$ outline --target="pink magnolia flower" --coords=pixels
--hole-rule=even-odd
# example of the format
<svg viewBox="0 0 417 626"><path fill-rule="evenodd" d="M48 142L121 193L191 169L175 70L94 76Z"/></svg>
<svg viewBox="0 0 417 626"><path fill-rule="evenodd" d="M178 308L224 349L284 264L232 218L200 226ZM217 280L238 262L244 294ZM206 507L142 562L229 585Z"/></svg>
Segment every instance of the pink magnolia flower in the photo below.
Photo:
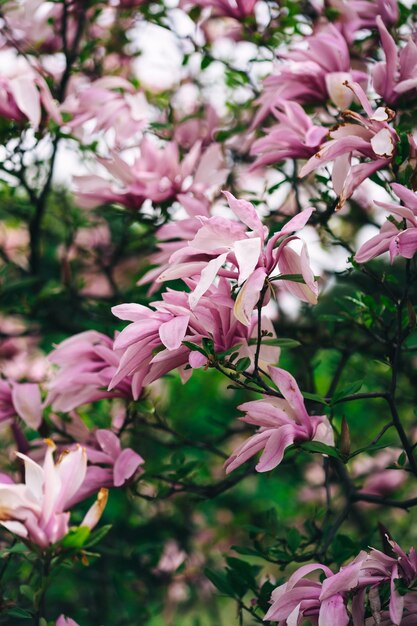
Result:
<svg viewBox="0 0 417 626"><path fill-rule="evenodd" d="M358 582L359 587L363 589L368 588L376 590L380 584L390 583L390 595L388 611L389 619L389 624L401 625L412 624L409 618L411 613L414 620L417 613L417 603L414 590L403 595L397 590L396 581L401 581L403 587L413 587L417 580L417 554L413 547L407 555L396 542L387 538L395 556L389 556L378 550L372 549L362 565ZM357 599L357 613L358 625L360 618L364 619L364 591Z"/></svg>
<svg viewBox="0 0 417 626"><path fill-rule="evenodd" d="M118 318L132 322L120 333L115 342L115 349L122 352L119 366L108 388L113 390L125 376L132 376L132 387L134 398L138 398L142 388L178 367L184 381L191 375L193 369L207 364L207 358L197 351L192 351L182 342L185 340L201 346L203 338L212 339L215 353L220 353L235 346L240 357L248 357L253 361L255 347L250 340L256 335L257 315L253 315L249 325L241 324L233 315L233 300L230 294L230 287L225 279L221 279L217 287L212 286L201 299L196 307L191 310L187 293L168 290L162 295L162 301L151 303L151 308L131 303L113 307L112 311ZM280 352L274 346L263 346L260 357L264 362L276 363ZM262 328L272 337L276 336L270 320L262 318ZM194 281L187 281L190 287L195 287Z"/></svg>
<svg viewBox="0 0 417 626"><path fill-rule="evenodd" d="M379 16L387 26L391 26L398 21L399 15L398 0L330 0L328 4L330 7L338 12L336 25L337 24L349 44L356 39L358 32L364 29L375 29Z"/></svg>
<svg viewBox="0 0 417 626"><path fill-rule="evenodd" d="M152 254L149 259L150 265L156 266L144 274L137 284L141 285L152 283L148 293L151 295L159 289L160 285L156 282L158 278L163 272L169 268L169 262L170 258L174 252L184 247L185 243L193 239L202 225L197 216L202 216L209 217L209 203L205 198L197 199L183 194L178 196L178 200L187 213L189 217L180 220L168 222L160 227L156 233L158 251Z"/></svg>
<svg viewBox="0 0 417 626"><path fill-rule="evenodd" d="M18 416L32 429L38 429L42 421L42 403L41 396L38 384L32 383L20 383L12 381L0 380L0 422L6 422L12 418Z"/></svg>
<svg viewBox="0 0 417 626"><path fill-rule="evenodd" d="M137 211L147 199L157 202L172 201L182 194L193 195L199 198L213 190L217 190L224 181L227 173L219 144L213 144L203 152L200 143L196 143L187 155L181 161L178 146L175 142L167 142L160 148L148 136L140 142L140 154L131 165L123 159L114 151L109 159L99 159L99 161L114 178L116 185L98 175L80 176L75 178L78 189L77 196L79 204L85 208L92 208L104 203L117 203Z"/></svg>
<svg viewBox="0 0 417 626"><path fill-rule="evenodd" d="M182 119L176 123L174 130L174 139L181 147L187 150L191 149L196 142L201 141L204 148L208 146L213 142L213 135L215 130L219 127L220 119L218 114L213 105L209 104L204 107L203 113L197 109L187 115Z"/></svg>
<svg viewBox="0 0 417 626"><path fill-rule="evenodd" d="M417 613L417 600L415 590L415 585L417 578L417 556L413 547L407 555L398 544L387 537L393 557L373 548L369 553L363 551L349 564L343 567L335 574L325 565L318 564L304 565L295 572L286 583L273 591L271 599L271 606L264 619L294 626L302 626L306 617L315 626L347 626L352 623L356 626L379 624L386 626L413 626ZM325 577L322 582L306 579L309 574L321 569ZM387 583L389 587L389 596L388 609L382 607L383 597L385 601ZM367 604L372 612L372 618L365 618ZM398 591L397 583L400 583L404 591ZM348 613L348 603L351 609Z"/></svg>
<svg viewBox="0 0 417 626"><path fill-rule="evenodd" d="M240 289L234 307L234 314L242 324L251 325L252 312L258 301L266 280L270 281L280 274L284 275L293 274L301 275L304 282L279 281L283 287L301 300L313 303L317 301L318 288L309 264L308 252L303 242L300 255L287 244L300 238L290 235L295 231L301 229L307 222L313 210L308 208L293 218L277 233L267 241L268 230L262 223L254 206L245 200L238 200L228 192L224 192L230 207L240 221L239 222L223 217L199 217L201 227L187 246L175 251L170 258L169 267L158 276L157 282L190 277L200 277L196 286L189 297L190 307L194 308L218 276L223 276L236 281ZM267 303L269 297L265 297L263 304Z"/></svg>
<svg viewBox="0 0 417 626"><path fill-rule="evenodd" d="M122 378L110 393L107 388L119 366L120 354L113 349L113 340L109 337L96 331L86 331L75 335L63 341L50 353L49 358L52 363L56 364L59 368L48 384L48 394L45 403L52 406L55 411L68 412L75 408L101 399L118 397L132 400L131 380L127 378Z"/></svg>
<svg viewBox="0 0 417 626"><path fill-rule="evenodd" d="M389 165L395 153L396 146L399 139L397 133L389 125L395 114L389 109L382 107L373 110L363 90L358 83L348 84L358 98L366 113L367 118L352 111L344 111L344 117L348 120L329 132L330 140L324 144L321 148L304 166L300 172L301 177L334 160L332 177L335 192L339 197L339 207L345 202L362 182L376 171ZM354 157L368 160L355 165L352 161Z"/></svg>
<svg viewBox="0 0 417 626"><path fill-rule="evenodd" d="M84 480L80 488L69 500L70 507L96 493L99 488L118 488L122 486L133 477L144 462L143 458L131 448L122 448L119 437L109 429L98 429L83 446L87 455L88 464Z"/></svg>
<svg viewBox="0 0 417 626"><path fill-rule="evenodd" d="M61 615L56 622L56 626L79 626L75 621L68 617L66 617L63 615Z"/></svg>
<svg viewBox="0 0 417 626"><path fill-rule="evenodd" d="M391 218L386 221L381 228L380 233L372 238L360 247L355 256L355 260L359 263L364 263L386 252L389 252L391 264L397 255L411 260L417 250L417 194L403 186L396 183L392 183L391 187L403 203L402 205L375 201L375 204L387 210L391 214Z"/></svg>
<svg viewBox="0 0 417 626"><path fill-rule="evenodd" d="M315 126L304 110L298 103L289 101L277 102L272 111L279 123L266 130L266 136L255 141L251 149L251 155L259 155L251 169L279 162L288 158L302 158L307 159L317 152L329 129L319 126Z"/></svg>
<svg viewBox="0 0 417 626"><path fill-rule="evenodd" d="M13 533L34 543L43 548L58 541L68 533L70 516L68 503L81 487L86 475L87 463L87 452L79 445L76 450L63 453L56 464L53 458L54 444L48 439L43 468L25 455L17 453L17 456L23 460L25 465L25 484L14 484L6 483L0 484L0 514L1 524ZM88 511L81 525L93 528L99 520L107 502L107 489L99 491L97 500Z"/></svg>
<svg viewBox="0 0 417 626"><path fill-rule="evenodd" d="M264 450L256 467L257 472L270 471L281 463L286 448L295 443L314 440L333 446L334 440L332 428L326 416L310 416L307 412L302 395L294 378L285 370L273 367L269 367L270 376L282 394L284 399L271 397L245 403L239 406L239 410L246 412L246 416L240 419L247 423L259 426L259 431L237 448L225 463L226 472L229 473L241 465L261 450Z"/></svg>
<svg viewBox="0 0 417 626"><path fill-rule="evenodd" d="M377 93L390 105L395 105L399 97L404 94L417 88L417 48L416 44L411 37L403 48L399 50L393 38L389 33L382 19L379 15L376 20L380 34L382 46L385 54L385 62L376 63L372 73L373 85Z"/></svg>
<svg viewBox="0 0 417 626"><path fill-rule="evenodd" d="M212 8L215 15L231 17L237 19L237 20L242 19L253 13L257 0L180 0L180 6L183 8L187 8L190 6L196 6Z"/></svg>
<svg viewBox="0 0 417 626"><path fill-rule="evenodd" d="M345 38L335 26L329 24L321 31L303 40L303 47L293 48L287 53L281 55L283 63L277 66L276 71L264 81L264 89L259 101L261 106L252 125L256 127L281 100L292 100L301 104L308 103L326 102L330 98L339 108L343 109L350 105L354 95L344 86L346 81L356 81L367 84L367 75L360 71L351 69L351 64L349 51Z"/></svg>
<svg viewBox="0 0 417 626"><path fill-rule="evenodd" d="M28 122L36 131L40 126L43 112L58 124L62 122L61 117L44 78L30 66L24 58L20 57L13 62L13 69L6 74L0 75L0 116L19 122Z"/></svg>
<svg viewBox="0 0 417 626"><path fill-rule="evenodd" d="M272 605L263 620L276 621L282 625L301 626L307 618L315 626L347 626L351 623L346 605L346 592L357 586L361 566L366 556L366 552L361 552L351 564L341 569L340 573L334 574L326 565L316 564L305 565L301 567L289 578L288 582L272 591L271 601ZM307 575L321 570L324 575L323 582L307 579Z"/></svg>
<svg viewBox="0 0 417 626"><path fill-rule="evenodd" d="M122 77L114 76L106 76L86 85L82 85L74 90L66 99L61 108L63 112L71 114L72 118L66 125L78 132L88 121L93 125L91 132L114 130L116 145L124 146L138 131L143 130L147 123L148 113L147 103L143 92L137 91L131 83Z"/></svg>

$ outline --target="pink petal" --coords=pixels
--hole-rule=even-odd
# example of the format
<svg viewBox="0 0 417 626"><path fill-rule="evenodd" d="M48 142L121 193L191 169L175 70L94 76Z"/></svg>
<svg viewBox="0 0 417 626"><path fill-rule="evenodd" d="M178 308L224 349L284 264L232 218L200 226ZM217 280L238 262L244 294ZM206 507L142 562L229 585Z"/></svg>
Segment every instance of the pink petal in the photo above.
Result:
<svg viewBox="0 0 417 626"><path fill-rule="evenodd" d="M42 421L42 402L39 387L37 384L25 383L13 383L12 388L12 398L13 404L17 413L29 427L36 430L40 425Z"/></svg>
<svg viewBox="0 0 417 626"><path fill-rule="evenodd" d="M193 309L197 306L198 302L210 287L214 281L220 269L225 262L229 252L225 252L216 258L212 259L202 271L199 283L193 292L189 296L190 307Z"/></svg>
<svg viewBox="0 0 417 626"><path fill-rule="evenodd" d="M239 269L238 285L240 285L248 279L255 269L258 263L261 250L261 239L257 237L252 239L245 239L237 241L234 245L234 250Z"/></svg>
<svg viewBox="0 0 417 626"><path fill-rule="evenodd" d="M134 475L139 466L144 462L143 458L133 450L129 448L125 448L117 459L114 466L114 486L118 488Z"/></svg>
<svg viewBox="0 0 417 626"><path fill-rule="evenodd" d="M340 626L348 626L349 622L349 618L343 598L340 594L338 594L323 601L320 608L318 626Z"/></svg>
<svg viewBox="0 0 417 626"><path fill-rule="evenodd" d="M237 217L252 230L261 236L264 231L264 228L255 208L251 203L245 200L238 199L229 192L224 190L223 193L225 195L230 207Z"/></svg>
<svg viewBox="0 0 417 626"><path fill-rule="evenodd" d="M169 350L175 350L179 348L186 334L190 318L189 316L178 316L162 324L159 329L159 336L164 346Z"/></svg>
<svg viewBox="0 0 417 626"><path fill-rule="evenodd" d="M259 299L261 291L264 285L267 274L264 268L258 268L248 279L240 290L236 299L233 311L236 319L246 326L250 326L253 311Z"/></svg>
<svg viewBox="0 0 417 626"><path fill-rule="evenodd" d="M263 453L256 467L257 472L263 472L271 470L281 463L286 448L294 442L295 434L295 430L293 426L289 424L281 427L273 431L267 442Z"/></svg>

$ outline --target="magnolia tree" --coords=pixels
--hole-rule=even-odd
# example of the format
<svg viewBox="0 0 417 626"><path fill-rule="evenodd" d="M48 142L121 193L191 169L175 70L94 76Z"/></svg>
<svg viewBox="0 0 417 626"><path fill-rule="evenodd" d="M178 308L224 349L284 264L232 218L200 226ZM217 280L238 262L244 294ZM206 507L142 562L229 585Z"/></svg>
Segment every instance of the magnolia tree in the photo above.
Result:
<svg viewBox="0 0 417 626"><path fill-rule="evenodd" d="M0 624L48 626L208 626L266 624L297 626L417 625L417 419L416 415L417 353L417 8L404 0L154 0L0 0L0 424Z"/></svg>

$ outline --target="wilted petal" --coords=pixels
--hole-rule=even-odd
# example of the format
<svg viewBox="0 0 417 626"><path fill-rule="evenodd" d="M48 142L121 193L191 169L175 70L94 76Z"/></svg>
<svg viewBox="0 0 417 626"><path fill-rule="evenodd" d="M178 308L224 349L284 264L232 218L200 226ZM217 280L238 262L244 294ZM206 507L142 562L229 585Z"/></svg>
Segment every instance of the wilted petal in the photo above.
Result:
<svg viewBox="0 0 417 626"><path fill-rule="evenodd" d="M354 94L353 94L352 90L344 84L352 80L351 74L346 72L333 72L325 75L326 85L330 98L339 109L347 109L350 105L353 99Z"/></svg>
<svg viewBox="0 0 417 626"><path fill-rule="evenodd" d="M370 142L373 150L376 155L382 157L389 158L394 154L395 145L391 131L387 128L383 128L376 134L371 138Z"/></svg>
<svg viewBox="0 0 417 626"><path fill-rule="evenodd" d="M80 525L81 526L86 526L92 530L96 525L100 519L106 506L108 497L108 489L104 488L101 488L97 496L97 500L95 502L90 508L87 513Z"/></svg>

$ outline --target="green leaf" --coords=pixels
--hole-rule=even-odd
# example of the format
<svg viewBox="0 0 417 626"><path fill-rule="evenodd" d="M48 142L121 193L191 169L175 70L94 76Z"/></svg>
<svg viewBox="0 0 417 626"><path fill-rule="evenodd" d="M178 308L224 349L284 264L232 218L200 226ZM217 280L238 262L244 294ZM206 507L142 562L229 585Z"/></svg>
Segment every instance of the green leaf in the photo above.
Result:
<svg viewBox="0 0 417 626"><path fill-rule="evenodd" d="M263 554L257 550L253 548L242 546L232 546L231 549L232 549L239 554L249 556L263 557Z"/></svg>
<svg viewBox="0 0 417 626"><path fill-rule="evenodd" d="M302 449L309 452L316 453L325 454L331 457L336 458L340 458L338 450L321 442L315 441L306 441L308 442L303 442L298 446Z"/></svg>
<svg viewBox="0 0 417 626"><path fill-rule="evenodd" d="M241 346L241 344L237 345L236 345L226 350L219 353L216 353L216 356L220 359L221 359L230 354L231 354L237 350L239 350Z"/></svg>
<svg viewBox="0 0 417 626"><path fill-rule="evenodd" d="M97 530L90 534L90 537L87 543L85 543L85 547L90 547L97 544L99 542L106 536L111 529L113 525L109 524L101 527Z"/></svg>
<svg viewBox="0 0 417 626"><path fill-rule="evenodd" d="M205 350L200 346L191 342L187 341L183 341L182 344L189 348L192 351L197 351L204 355L205 356L207 356L207 354Z"/></svg>
<svg viewBox="0 0 417 626"><path fill-rule="evenodd" d="M226 572L216 572L208 568L204 570L206 576L219 591L224 594L228 596L235 596L234 591L227 577Z"/></svg>
<svg viewBox="0 0 417 626"><path fill-rule="evenodd" d="M323 397L318 394L302 391L302 394L305 399L320 403L321 404L328 406L328 402Z"/></svg>
<svg viewBox="0 0 417 626"><path fill-rule="evenodd" d="M359 380L351 383L335 393L332 398L332 404L340 400L345 397L352 395L358 392L361 388L363 384L363 380Z"/></svg>
<svg viewBox="0 0 417 626"><path fill-rule="evenodd" d="M71 528L69 532L59 543L60 546L66 549L81 549L85 544L90 535L90 529L86 526L81 526L77 528Z"/></svg>
<svg viewBox="0 0 417 626"><path fill-rule="evenodd" d="M404 466L407 459L405 451L402 451L398 458L397 462L399 466Z"/></svg>
<svg viewBox="0 0 417 626"><path fill-rule="evenodd" d="M240 359L239 359L236 364L236 370L240 372L246 371L251 364L251 361L249 357L245 357Z"/></svg>
<svg viewBox="0 0 417 626"><path fill-rule="evenodd" d="M299 341L289 338L274 338L270 339L262 339L262 345L273 346L284 348L294 348L298 347L302 345ZM252 337L249 341L249 345L256 345L257 339Z"/></svg>
<svg viewBox="0 0 417 626"><path fill-rule="evenodd" d="M28 611L24 609L17 607L12 607L6 611L6 614L12 617L13 617L21 619L31 619L33 618L32 614Z"/></svg>
<svg viewBox="0 0 417 626"><path fill-rule="evenodd" d="M288 546L293 553L297 550L301 542L302 538L302 537L298 530L294 527L292 527L288 532L287 538L287 542Z"/></svg>
<svg viewBox="0 0 417 626"><path fill-rule="evenodd" d="M286 280L294 282L303 283L305 283L305 280L302 274L283 274L268 279L271 281L282 280Z"/></svg>

